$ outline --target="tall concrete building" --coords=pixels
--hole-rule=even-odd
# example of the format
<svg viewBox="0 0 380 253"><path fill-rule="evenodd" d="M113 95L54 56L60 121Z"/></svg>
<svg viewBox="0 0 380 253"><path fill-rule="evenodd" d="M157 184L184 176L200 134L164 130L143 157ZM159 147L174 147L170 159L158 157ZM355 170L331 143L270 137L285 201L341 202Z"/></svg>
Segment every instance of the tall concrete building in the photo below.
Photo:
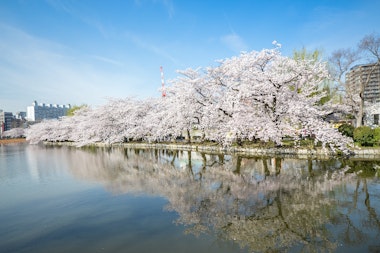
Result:
<svg viewBox="0 0 380 253"><path fill-rule="evenodd" d="M364 64L362 65L358 65L353 67L346 75L346 81L347 85L354 87L358 87L362 84L364 84L367 82L367 78L369 78L364 90L364 101L374 103L380 103L380 64Z"/></svg>
<svg viewBox="0 0 380 253"><path fill-rule="evenodd" d="M346 75L346 84L353 87L360 87L360 85L365 85L364 90L364 103L365 101L363 124L371 126L379 126L380 120L380 64L366 64L354 66Z"/></svg>
<svg viewBox="0 0 380 253"><path fill-rule="evenodd" d="M12 113L10 112L5 112L2 110L0 110L0 135L5 131L7 131L11 129L12 127L13 118L14 118Z"/></svg>
<svg viewBox="0 0 380 253"><path fill-rule="evenodd" d="M40 121L44 119L50 119L59 118L66 115L67 111L72 107L69 105L65 105L47 104L41 103L43 104L38 104L35 100L32 105L27 107L27 117L26 117L28 121Z"/></svg>

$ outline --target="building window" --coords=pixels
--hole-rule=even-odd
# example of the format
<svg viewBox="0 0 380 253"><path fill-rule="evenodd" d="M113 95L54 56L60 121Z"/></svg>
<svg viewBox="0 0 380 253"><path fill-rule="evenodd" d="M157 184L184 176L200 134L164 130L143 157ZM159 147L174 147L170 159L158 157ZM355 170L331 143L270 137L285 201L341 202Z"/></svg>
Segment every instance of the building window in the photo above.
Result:
<svg viewBox="0 0 380 253"><path fill-rule="evenodd" d="M379 114L374 114L374 123L375 125L379 125Z"/></svg>

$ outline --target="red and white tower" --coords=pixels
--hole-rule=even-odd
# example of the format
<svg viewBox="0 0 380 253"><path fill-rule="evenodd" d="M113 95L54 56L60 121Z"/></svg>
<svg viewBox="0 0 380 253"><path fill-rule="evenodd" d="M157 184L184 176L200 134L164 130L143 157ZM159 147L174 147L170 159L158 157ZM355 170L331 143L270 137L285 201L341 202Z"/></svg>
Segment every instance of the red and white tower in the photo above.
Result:
<svg viewBox="0 0 380 253"><path fill-rule="evenodd" d="M165 87L164 78L163 68L164 67L160 66L161 77L162 89L162 97L165 97L166 95Z"/></svg>

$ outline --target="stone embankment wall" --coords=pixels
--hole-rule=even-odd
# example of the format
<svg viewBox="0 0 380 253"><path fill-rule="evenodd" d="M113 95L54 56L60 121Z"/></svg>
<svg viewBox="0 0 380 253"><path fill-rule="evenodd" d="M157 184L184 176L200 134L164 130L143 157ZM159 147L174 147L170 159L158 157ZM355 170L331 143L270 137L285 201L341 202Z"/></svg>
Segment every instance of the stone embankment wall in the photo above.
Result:
<svg viewBox="0 0 380 253"><path fill-rule="evenodd" d="M323 159L327 159L338 155L337 154L327 149L318 148L314 149L298 148L255 148L233 147L224 147L217 145L186 144L175 143L171 144L163 143L119 143L115 144L95 143L90 146L107 147L120 147L142 149L165 149L189 151L194 151L216 153L220 153L237 154L251 156L276 155L283 156L295 156L299 158L304 158L313 157ZM354 158L375 159L380 159L380 148L356 148L352 150L350 157ZM77 146L77 144L68 142L56 143L46 142L45 145L60 145Z"/></svg>

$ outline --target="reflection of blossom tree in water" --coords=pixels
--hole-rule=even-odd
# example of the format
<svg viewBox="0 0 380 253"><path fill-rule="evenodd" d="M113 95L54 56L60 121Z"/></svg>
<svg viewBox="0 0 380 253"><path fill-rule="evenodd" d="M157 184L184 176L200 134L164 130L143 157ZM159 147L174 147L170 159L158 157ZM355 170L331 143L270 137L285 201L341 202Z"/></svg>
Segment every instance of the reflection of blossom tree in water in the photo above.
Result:
<svg viewBox="0 0 380 253"><path fill-rule="evenodd" d="M341 232L341 236L358 229L355 224L349 225L350 215L338 212L334 190L345 191L348 185L354 185L355 173L345 173L351 167L339 168L344 166L337 162L326 170L318 161L289 159L261 158L252 159L230 156L200 154L195 152L167 151L157 150L153 151L113 149L109 152L97 151L94 157L83 151L76 152L75 164L69 166L76 176L103 182L114 193L142 193L166 197L169 202L167 210L178 212L179 217L176 223L187 227L187 232L197 235L204 233L215 233L222 239L235 241L242 247L246 247L253 251L285 250L296 245L302 251L333 251L337 246L337 237L332 235L328 229L333 223L348 225L346 230ZM369 221L378 220L375 210L368 208ZM338 199L347 203L353 200L348 199ZM360 233L355 232L354 237L359 237ZM78 158L83 160L78 164Z"/></svg>
<svg viewBox="0 0 380 253"><path fill-rule="evenodd" d="M275 176L268 176L262 181L257 181L248 174L235 174L220 167L216 167L208 170L201 183L195 184L191 182L181 191L175 203L171 202L170 208L181 214L178 223L190 226L189 232L197 234L208 231L212 228L224 239L234 240L244 247L248 246L250 250L263 251L290 246L298 241L308 246L314 246L320 248L330 249L334 248L334 243L330 242L328 232L324 225L329 219L328 212L332 211L333 201L326 198L324 193L344 180L343 174L335 173L329 178L323 177L315 181L305 181L300 174L279 174ZM213 187L219 181L218 188Z"/></svg>

